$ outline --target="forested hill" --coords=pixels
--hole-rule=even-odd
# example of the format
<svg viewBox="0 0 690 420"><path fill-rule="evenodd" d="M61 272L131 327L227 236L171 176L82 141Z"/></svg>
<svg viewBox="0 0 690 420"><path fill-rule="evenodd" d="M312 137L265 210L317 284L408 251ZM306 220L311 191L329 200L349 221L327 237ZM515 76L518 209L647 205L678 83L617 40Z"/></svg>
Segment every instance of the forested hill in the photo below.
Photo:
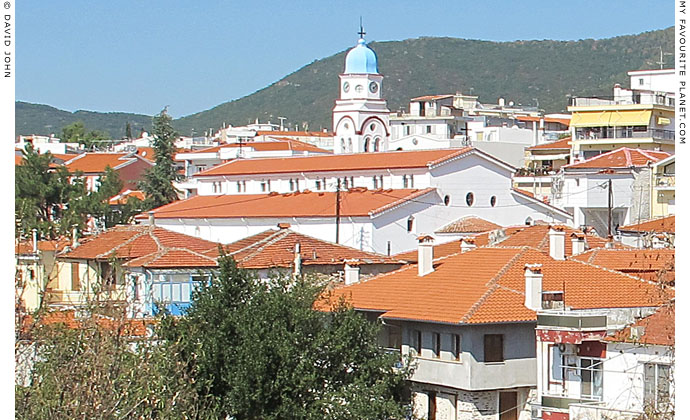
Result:
<svg viewBox="0 0 690 420"><path fill-rule="evenodd" d="M494 103L500 97L524 106L537 104L548 112L564 111L567 105L567 95L611 95L613 83L628 84L627 70L658 68L660 51L673 52L674 32L671 26L667 29L600 40L495 42L452 38L427 38L371 43L379 58L379 70L384 76L383 93L392 112L406 106L410 98L421 95L463 92L478 95L481 102ZM343 70L345 50L337 54L311 63L275 83L248 96L175 120L175 128L182 133L203 132L210 127L218 128L224 123L242 125L255 120L278 122L278 116L286 117L289 124L308 124L309 129L331 128L331 111L338 92L338 74ZM134 114L100 114L79 115L75 113L63 125L81 117L89 129L108 130L113 137L123 134L127 118L135 118ZM46 123L33 112L31 118L25 117L35 105L17 103L17 133L46 133L43 127ZM673 56L664 55L665 68L673 67ZM91 124L91 115L99 115L99 126Z"/></svg>

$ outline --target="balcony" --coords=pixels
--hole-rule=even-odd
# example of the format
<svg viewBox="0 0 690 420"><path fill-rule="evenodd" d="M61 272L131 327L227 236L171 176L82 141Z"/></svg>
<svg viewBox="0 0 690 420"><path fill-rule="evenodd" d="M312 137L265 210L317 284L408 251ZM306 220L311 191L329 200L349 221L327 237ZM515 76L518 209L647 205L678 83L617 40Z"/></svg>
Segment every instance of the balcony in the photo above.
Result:
<svg viewBox="0 0 690 420"><path fill-rule="evenodd" d="M671 141L675 141L675 130L652 129L638 130L628 127L597 127L592 129L584 128L577 129L575 135L577 140L626 139L634 139L651 138L655 140Z"/></svg>
<svg viewBox="0 0 690 420"><path fill-rule="evenodd" d="M83 291L64 290L54 289L46 289L46 304L63 305L77 306L86 304L88 300L111 301L126 301L126 286L122 285L119 285L109 290L103 291L96 296L96 294Z"/></svg>
<svg viewBox="0 0 690 420"><path fill-rule="evenodd" d="M675 174L655 174L654 179L654 186L658 189L664 189L675 190Z"/></svg>
<svg viewBox="0 0 690 420"><path fill-rule="evenodd" d="M588 330L606 330L607 326L607 315L576 313L571 313L567 311L545 311L537 314L537 328L561 329L585 331Z"/></svg>

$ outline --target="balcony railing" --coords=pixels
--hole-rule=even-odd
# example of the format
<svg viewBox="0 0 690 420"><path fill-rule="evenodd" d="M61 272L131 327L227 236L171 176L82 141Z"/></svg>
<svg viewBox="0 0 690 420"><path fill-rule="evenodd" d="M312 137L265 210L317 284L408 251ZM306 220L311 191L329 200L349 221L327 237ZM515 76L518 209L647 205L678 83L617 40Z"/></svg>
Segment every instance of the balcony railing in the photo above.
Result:
<svg viewBox="0 0 690 420"><path fill-rule="evenodd" d="M655 175L655 186L658 187L675 187L675 174L659 174Z"/></svg>
<svg viewBox="0 0 690 420"><path fill-rule="evenodd" d="M605 128L591 129L584 128L576 129L576 139L580 140L595 139L605 139L650 138L674 141L675 139L675 130L651 129L647 129L642 131L638 131L631 128L623 127L618 128L606 127Z"/></svg>
<svg viewBox="0 0 690 420"><path fill-rule="evenodd" d="M592 329L601 330L607 328L607 319L606 315L584 314L561 312L555 312L549 313L539 313L537 316L537 327L553 327L567 329L574 329L578 330L587 329Z"/></svg>

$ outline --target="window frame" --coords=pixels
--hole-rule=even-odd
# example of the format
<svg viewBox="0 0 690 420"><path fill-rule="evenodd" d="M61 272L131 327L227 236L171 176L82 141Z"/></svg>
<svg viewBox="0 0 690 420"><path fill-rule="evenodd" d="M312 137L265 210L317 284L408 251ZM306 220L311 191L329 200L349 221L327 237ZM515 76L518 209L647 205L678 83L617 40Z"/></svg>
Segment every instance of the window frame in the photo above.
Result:
<svg viewBox="0 0 690 420"><path fill-rule="evenodd" d="M504 334L484 334L484 345L483 349L484 353L484 363L504 363L505 361L504 342L505 344ZM489 346L491 343L487 342L492 338L500 338L500 346L492 351L486 351L491 350ZM490 356L494 356L494 352L496 356L500 355L500 357L488 357ZM493 343L494 346L497 343Z"/></svg>

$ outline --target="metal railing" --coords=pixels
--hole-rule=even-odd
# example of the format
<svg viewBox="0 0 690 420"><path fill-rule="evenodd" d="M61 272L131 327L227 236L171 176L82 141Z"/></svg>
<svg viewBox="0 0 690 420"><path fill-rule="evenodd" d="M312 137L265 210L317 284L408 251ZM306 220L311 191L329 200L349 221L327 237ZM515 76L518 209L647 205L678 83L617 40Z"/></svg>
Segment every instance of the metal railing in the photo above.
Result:
<svg viewBox="0 0 690 420"><path fill-rule="evenodd" d="M656 174L655 177L655 186L658 187L675 187L675 174Z"/></svg>
<svg viewBox="0 0 690 420"><path fill-rule="evenodd" d="M596 129L580 128L576 129L576 139L580 140L593 139L605 139L648 138L675 141L675 130L651 129L647 129L642 131L638 131L628 127L612 128L614 127L602 127Z"/></svg>

